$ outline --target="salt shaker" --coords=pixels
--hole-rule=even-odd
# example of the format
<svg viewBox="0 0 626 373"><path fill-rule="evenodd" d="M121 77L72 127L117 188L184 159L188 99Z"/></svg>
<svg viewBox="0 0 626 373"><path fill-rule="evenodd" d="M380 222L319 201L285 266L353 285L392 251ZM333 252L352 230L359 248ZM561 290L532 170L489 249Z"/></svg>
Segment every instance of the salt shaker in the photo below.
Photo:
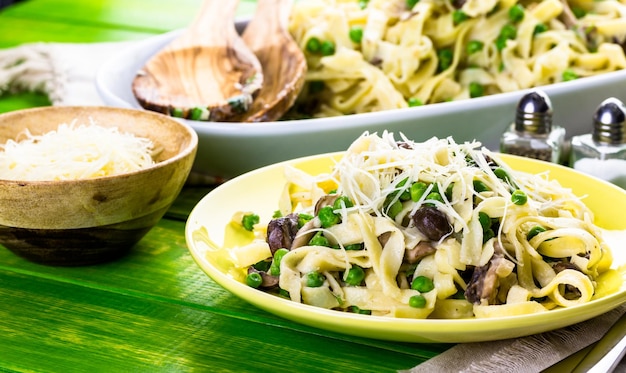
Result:
<svg viewBox="0 0 626 373"><path fill-rule="evenodd" d="M552 123L553 112L551 102L548 96L541 90L533 90L521 98L517 105L515 119L506 132L502 135L500 143L500 152L533 158L551 162L559 163L564 142L565 134L565 129Z"/></svg>
<svg viewBox="0 0 626 373"><path fill-rule="evenodd" d="M626 107L618 98L608 98L601 103L594 113L591 133L572 137L571 143L570 166L576 169L611 182L626 189Z"/></svg>

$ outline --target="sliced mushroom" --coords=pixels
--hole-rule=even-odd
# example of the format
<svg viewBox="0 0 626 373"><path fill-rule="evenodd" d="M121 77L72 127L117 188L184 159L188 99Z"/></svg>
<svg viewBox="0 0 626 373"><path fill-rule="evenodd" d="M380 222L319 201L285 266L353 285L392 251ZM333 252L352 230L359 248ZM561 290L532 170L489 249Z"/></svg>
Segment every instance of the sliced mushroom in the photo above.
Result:
<svg viewBox="0 0 626 373"><path fill-rule="evenodd" d="M327 194L329 195L325 195L318 199L315 206L314 212L315 216L317 216L319 212L320 209L327 206L332 206L339 196L338 194Z"/></svg>
<svg viewBox="0 0 626 373"><path fill-rule="evenodd" d="M583 271L575 264L561 261L552 264L552 267L556 273L558 273L568 269L575 270L581 272ZM577 288L569 284L565 286L564 297L567 299L575 299L579 298L581 294Z"/></svg>
<svg viewBox="0 0 626 373"><path fill-rule="evenodd" d="M412 218L416 228L430 240L435 241L439 241L445 236L449 235L454 230L445 213L432 206L422 205L415 213Z"/></svg>
<svg viewBox="0 0 626 373"><path fill-rule="evenodd" d="M382 233L379 237L378 235L378 240L382 247L384 247L388 241L391 236L391 231L390 231Z"/></svg>
<svg viewBox="0 0 626 373"><path fill-rule="evenodd" d="M271 220L268 225L267 232L267 242L269 245L272 253L281 248L291 249L293 241L298 231L298 214L289 214L287 216Z"/></svg>
<svg viewBox="0 0 626 373"><path fill-rule="evenodd" d="M563 7L560 18L568 29L573 29L574 27L577 23L577 19L569 5L568 1L564 0L559 1L562 3Z"/></svg>
<svg viewBox="0 0 626 373"><path fill-rule="evenodd" d="M572 263L564 262L560 261L552 264L552 267L556 273L558 273L566 269L572 269L577 271L582 272L580 268L576 265Z"/></svg>
<svg viewBox="0 0 626 373"><path fill-rule="evenodd" d="M319 219L315 217L302 226L297 232L293 240L292 244L290 248L291 250L307 245L311 239L315 234L317 232L316 229L321 227L321 223Z"/></svg>
<svg viewBox="0 0 626 373"><path fill-rule="evenodd" d="M498 293L500 282L500 273L504 272L504 268L510 268L511 262L504 258L503 254L496 252L491 259L486 265L475 268L465 292L465 296L468 301L475 304L479 304L485 299L489 305L496 304L496 300Z"/></svg>
<svg viewBox="0 0 626 373"><path fill-rule="evenodd" d="M417 263L421 259L429 255L433 254L436 250L430 243L425 241L421 241L421 242L411 249L406 250L404 257L407 262L411 264Z"/></svg>

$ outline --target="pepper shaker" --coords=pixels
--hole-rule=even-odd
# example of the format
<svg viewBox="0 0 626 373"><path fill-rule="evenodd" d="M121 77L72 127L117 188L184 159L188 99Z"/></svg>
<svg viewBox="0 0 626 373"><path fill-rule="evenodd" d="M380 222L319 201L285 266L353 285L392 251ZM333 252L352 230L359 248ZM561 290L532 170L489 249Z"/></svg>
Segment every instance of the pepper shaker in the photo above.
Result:
<svg viewBox="0 0 626 373"><path fill-rule="evenodd" d="M552 123L553 113L551 101L547 95L541 90L533 90L521 98L516 109L515 119L506 132L502 135L500 143L500 152L558 163L560 159L565 137L565 129Z"/></svg>
<svg viewBox="0 0 626 373"><path fill-rule="evenodd" d="M626 189L626 107L618 98L608 98L602 102L594 113L591 133L572 137L571 143L570 166L576 169L611 182Z"/></svg>

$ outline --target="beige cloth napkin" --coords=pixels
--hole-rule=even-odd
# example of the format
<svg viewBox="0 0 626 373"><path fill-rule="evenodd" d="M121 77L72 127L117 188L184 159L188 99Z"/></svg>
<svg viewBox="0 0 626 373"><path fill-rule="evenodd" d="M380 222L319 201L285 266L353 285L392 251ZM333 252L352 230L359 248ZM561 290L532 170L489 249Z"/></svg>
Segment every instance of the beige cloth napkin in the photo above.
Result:
<svg viewBox="0 0 626 373"><path fill-rule="evenodd" d="M90 43L81 44L65 43L39 43L25 44L14 48L0 49L0 94L7 92L34 91L47 95L53 105L99 105L103 104L96 90L95 83L95 76L100 66L107 58L121 49L129 47L134 43L128 42Z"/></svg>
<svg viewBox="0 0 626 373"><path fill-rule="evenodd" d="M558 330L521 338L484 342L459 344L439 355L411 369L403 371L401 373L431 373L444 372L477 373L481 372L488 373L500 372L517 373L528 373L541 372L571 355L598 341L621 315L626 313L626 304L622 306L596 318ZM626 372L626 362L622 361L615 372Z"/></svg>

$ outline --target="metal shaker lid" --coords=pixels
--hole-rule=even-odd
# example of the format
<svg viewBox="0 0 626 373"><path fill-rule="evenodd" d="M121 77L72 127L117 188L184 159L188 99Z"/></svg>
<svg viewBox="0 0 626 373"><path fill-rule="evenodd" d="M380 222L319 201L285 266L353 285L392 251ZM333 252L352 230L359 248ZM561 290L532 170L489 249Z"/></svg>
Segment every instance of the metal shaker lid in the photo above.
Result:
<svg viewBox="0 0 626 373"><path fill-rule="evenodd" d="M540 90L533 90L525 95L519 100L516 111L515 122L515 131L543 134L551 132L553 110L551 102L547 94Z"/></svg>
<svg viewBox="0 0 626 373"><path fill-rule="evenodd" d="M626 107L618 98L608 98L601 103L594 113L593 120L592 137L594 141L607 144L621 144L626 143Z"/></svg>

